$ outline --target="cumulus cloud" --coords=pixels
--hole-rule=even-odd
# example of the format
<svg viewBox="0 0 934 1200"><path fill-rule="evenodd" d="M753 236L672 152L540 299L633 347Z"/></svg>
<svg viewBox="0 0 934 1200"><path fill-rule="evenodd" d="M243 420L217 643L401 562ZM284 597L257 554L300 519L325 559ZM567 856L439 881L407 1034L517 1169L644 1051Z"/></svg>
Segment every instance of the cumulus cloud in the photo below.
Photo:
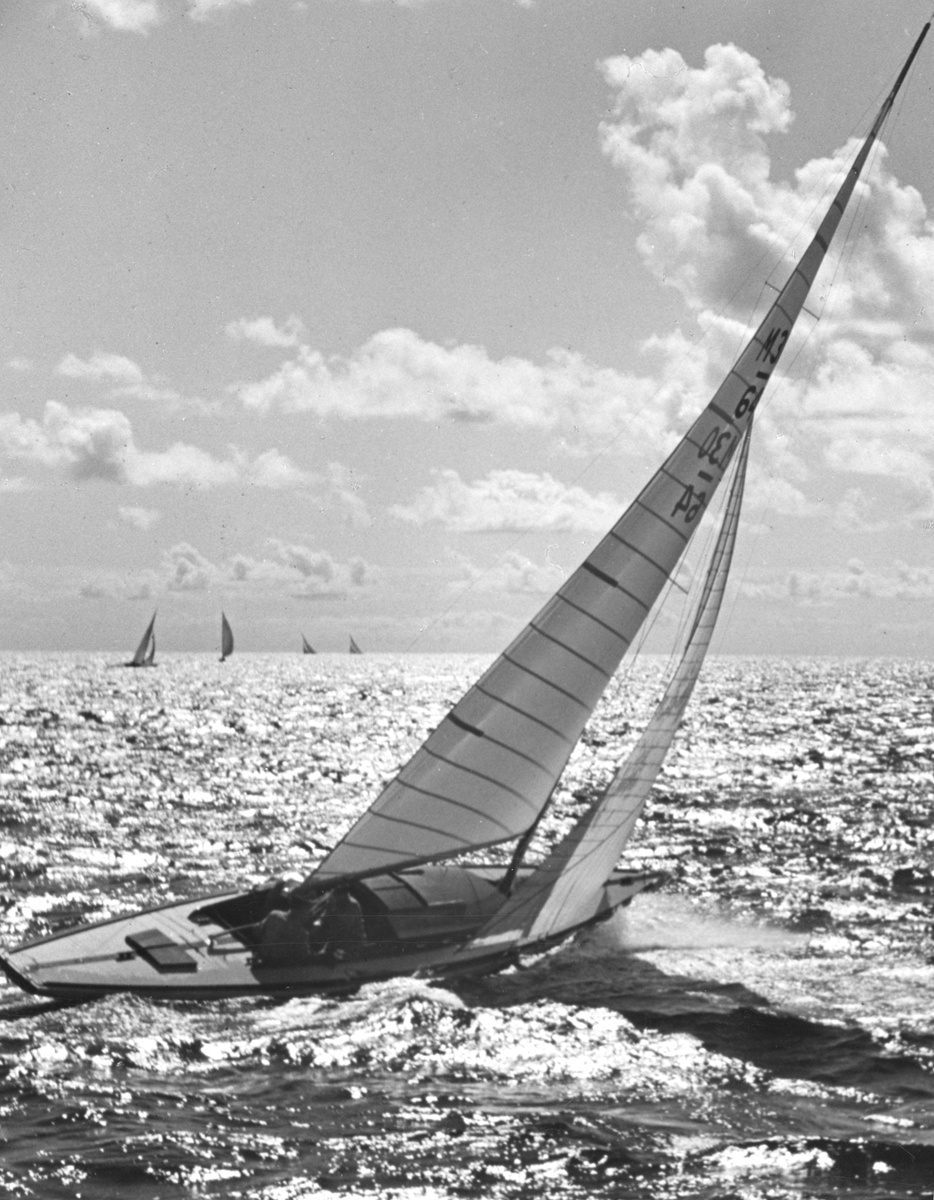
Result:
<svg viewBox="0 0 934 1200"><path fill-rule="evenodd" d="M204 591L216 583L220 577L220 570L196 549L188 543L180 543L167 550L163 557L162 572L165 585L169 590L183 592Z"/></svg>
<svg viewBox="0 0 934 1200"><path fill-rule="evenodd" d="M97 351L87 359L82 359L72 353L66 354L55 368L56 374L64 377L107 385L107 392L110 397L129 397L160 404L173 411L185 405L201 411L209 410L211 406L196 398L187 400L176 389L166 386L165 378L155 375L147 375L139 365L125 356L111 352Z"/></svg>
<svg viewBox="0 0 934 1200"><path fill-rule="evenodd" d="M302 321L293 314L287 319L282 327L278 327L271 317L261 317L253 319L241 318L226 325L225 332L232 340L250 341L266 347L293 347L298 346L305 331Z"/></svg>
<svg viewBox="0 0 934 1200"><path fill-rule="evenodd" d="M304 546L286 543L277 539L270 539L268 543L270 554L274 562L295 572L301 577L301 585L291 594L304 599L338 598L374 583L378 577L378 570L357 556L343 562L336 560L327 552L312 550Z"/></svg>
<svg viewBox="0 0 934 1200"><path fill-rule="evenodd" d="M259 411L312 412L319 416L346 419L384 418L508 425L542 429L561 428L604 439L625 427L630 438L662 444L670 396L682 392L683 377L671 377L660 397L654 379L631 377L590 363L580 354L553 349L542 366L513 356L494 361L482 347L467 345L444 347L425 340L407 328L378 332L350 357L326 357L306 344L265 380L234 385L232 391L246 407Z"/></svg>
<svg viewBox="0 0 934 1200"><path fill-rule="evenodd" d="M497 470L471 484L465 483L455 470L433 471L435 482L422 490L411 505L393 507L390 511L400 519L419 525L435 523L457 532L522 532L544 530L560 532L603 531L620 515L623 506L608 494L592 496L582 488L564 485L549 475L537 475L516 470Z"/></svg>
<svg viewBox="0 0 934 1200"><path fill-rule="evenodd" d="M188 14L191 19L199 21L205 21L216 14L235 7L251 6L255 0L192 0L188 9Z"/></svg>
<svg viewBox="0 0 934 1200"><path fill-rule="evenodd" d="M73 409L52 400L46 404L41 422L12 413L0 414L0 455L64 471L77 482L96 480L139 487L161 484L184 484L200 487L246 484L264 488L280 489L300 486L310 481L310 477L274 448L252 459L233 448L226 459L220 459L197 447L179 442L163 451L144 451L136 446L130 421L121 411L105 409Z"/></svg>
<svg viewBox="0 0 934 1200"><path fill-rule="evenodd" d="M897 559L888 569L871 569L861 560L853 558L841 569L830 569L824 572L792 571L784 578L757 582L744 579L740 586L741 594L754 599L766 598L806 607L831 607L842 601L879 600L908 602L934 599L934 567L913 566Z"/></svg>
<svg viewBox="0 0 934 1200"><path fill-rule="evenodd" d="M162 590L161 580L156 572L149 570L125 574L111 571L100 571L89 573L79 582L77 590L80 598L88 600L120 600L124 601L151 600Z"/></svg>
<svg viewBox="0 0 934 1200"><path fill-rule="evenodd" d="M104 379L111 379L124 383L138 383L143 381L143 372L136 363L122 355L98 351L86 360L82 360L72 353L67 354L56 367L57 374L71 378L99 380Z"/></svg>
<svg viewBox="0 0 934 1200"><path fill-rule="evenodd" d="M782 190L770 183L766 134L787 130L792 120L787 84L766 78L755 58L733 46L712 46L706 51L704 67L691 69L676 50L648 51L634 59L624 55L603 62L604 79L615 94L613 117L600 126L604 152L627 177L632 207L644 226L638 245L651 270L679 289L692 307L720 306L722 299L732 295L765 249L777 253L782 248L775 231L775 208Z"/></svg>
<svg viewBox="0 0 934 1200"><path fill-rule="evenodd" d="M285 586L292 596L301 599L341 599L376 582L379 577L378 569L357 556L341 562L326 551L313 549L303 545L272 538L266 542L267 552L264 556L253 556L243 553L232 555L224 569L227 577L233 582L244 584Z"/></svg>
<svg viewBox="0 0 934 1200"><path fill-rule="evenodd" d="M380 578L379 569L357 556L341 561L327 552L276 539L268 539L265 553L257 555L238 552L216 562L188 542L176 543L162 553L157 568L134 572L96 571L88 573L79 583L78 594L86 599L152 600L167 592L182 596L238 586L255 596L287 594L303 600L340 600L374 585ZM2 567L0 563L0 585L2 581Z"/></svg>
<svg viewBox="0 0 934 1200"><path fill-rule="evenodd" d="M348 356L327 356L304 342L267 378L235 385L230 391L254 411L312 412L323 418L468 422L552 431L569 447L594 447L625 430L615 449L658 459L719 382L748 332L750 306L741 286L757 262L756 283L776 263L779 284L808 240L818 214L849 167L857 142L805 165L790 179L773 179L769 144L793 124L788 85L768 77L754 57L734 46L712 46L696 68L671 49L609 59L600 66L613 97L612 114L600 127L603 151L625 180L630 211L643 228L638 249L655 278L680 292L705 339L689 358L691 339L679 331L647 341L642 375L601 368L568 350L555 350L540 364L514 357L492 359L482 346L433 344L408 329L384 329ZM841 235L809 304L822 307L829 278L834 277L832 304L824 308L813 355L784 355L781 403L773 406L777 380L761 410L757 455L770 502L780 512L801 515L812 510L828 471L850 475L849 490L859 490L859 476L885 476L903 487L904 509L883 519L904 523L934 512L934 410L928 400L934 384L934 227L915 188L901 186L888 170L885 148L879 146L871 173L859 189L861 237L847 247L846 272L838 271ZM402 513L409 520L446 519L444 501L427 493ZM851 505L838 520L853 523L861 510ZM759 490L755 470L749 492Z"/></svg>
<svg viewBox="0 0 934 1200"><path fill-rule="evenodd" d="M144 531L152 527L160 518L160 514L158 510L135 506L119 506L118 511L119 518L126 523Z"/></svg>
<svg viewBox="0 0 934 1200"><path fill-rule="evenodd" d="M486 569L478 567L465 557L459 557L460 574L465 582L454 585L457 590L468 589L472 592L500 592L537 595L550 595L560 587L566 578L564 571L554 563L538 564L518 552L512 551L502 556L494 565Z"/></svg>
<svg viewBox="0 0 934 1200"><path fill-rule="evenodd" d="M72 5L73 11L91 26L96 18L114 30L140 33L144 34L161 21L162 15L156 0L76 0Z"/></svg>
<svg viewBox="0 0 934 1200"><path fill-rule="evenodd" d="M767 78L755 58L733 46L712 46L701 67L692 68L673 49L605 60L601 70L614 95L613 115L600 127L604 153L625 176L632 210L643 228L638 245L648 267L664 283L677 288L709 334L710 358L721 370L737 330L731 304L752 264L777 262L793 229L803 230L786 261L785 272L810 235L815 218L841 181L858 144L854 140L828 158L808 162L789 182L773 180L767 138L787 131L793 118L788 88L782 81ZM810 307L821 306L830 274L835 274L832 302L822 315L819 359L804 364L811 375L803 418L794 403L772 417L771 433L786 434L793 419L801 422L797 462L782 461L798 473L798 489L820 469L914 481L915 493L904 520L934 509L929 470L934 451L934 419L928 399L934 379L934 331L931 280L934 276L934 227L916 190L899 184L888 170L885 148L880 146L870 176L861 184L860 233L844 275L828 263L812 295ZM804 395L804 377L791 383L792 397ZM858 512L851 506L843 519L855 520ZM830 257L841 254L842 236Z"/></svg>

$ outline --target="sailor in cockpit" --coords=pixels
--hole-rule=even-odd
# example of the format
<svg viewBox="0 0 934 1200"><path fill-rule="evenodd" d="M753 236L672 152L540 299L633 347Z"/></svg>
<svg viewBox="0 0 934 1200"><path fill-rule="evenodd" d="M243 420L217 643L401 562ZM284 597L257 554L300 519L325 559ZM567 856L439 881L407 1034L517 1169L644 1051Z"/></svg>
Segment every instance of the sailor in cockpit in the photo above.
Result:
<svg viewBox="0 0 934 1200"><path fill-rule="evenodd" d="M285 893L276 898L275 907L251 930L255 943L255 951L262 965L273 966L313 962L345 961L362 952L366 937L362 908L346 888L334 888L323 895L309 899Z"/></svg>

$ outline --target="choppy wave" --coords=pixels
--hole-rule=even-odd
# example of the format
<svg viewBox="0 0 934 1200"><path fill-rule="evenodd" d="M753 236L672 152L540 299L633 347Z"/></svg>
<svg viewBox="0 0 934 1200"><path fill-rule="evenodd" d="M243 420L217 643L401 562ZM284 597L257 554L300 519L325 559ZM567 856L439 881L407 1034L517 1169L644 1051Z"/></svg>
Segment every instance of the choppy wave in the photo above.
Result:
<svg viewBox="0 0 934 1200"><path fill-rule="evenodd" d="M898 1200L930 1191L934 1172L934 960L930 938L932 737L923 666L899 664L781 664L714 662L634 849L636 863L667 868L671 883L593 933L501 975L440 988L412 979L367 986L351 998L157 1003L122 996L72 1007L38 1002L5 985L0 991L0 1115L5 1142L0 1184L10 1196L289 1199L312 1197L585 1197ZM0 857L5 941L154 901L307 868L455 695L474 664L429 660L315 660L231 659L222 677L208 663L182 661L123 680L90 659L64 673L60 660L0 660ZM656 686L651 674L614 697L589 728L544 834L557 837L623 750L635 700Z"/></svg>

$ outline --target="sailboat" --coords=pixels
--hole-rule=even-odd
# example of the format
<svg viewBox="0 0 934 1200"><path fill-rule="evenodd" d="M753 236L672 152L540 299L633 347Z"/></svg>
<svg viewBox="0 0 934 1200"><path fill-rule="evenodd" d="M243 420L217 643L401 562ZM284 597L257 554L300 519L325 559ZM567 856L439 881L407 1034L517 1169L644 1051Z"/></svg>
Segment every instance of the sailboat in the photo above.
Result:
<svg viewBox="0 0 934 1200"><path fill-rule="evenodd" d="M316 653L314 649L308 641L304 634L302 634L302 650L303 654L314 654Z"/></svg>
<svg viewBox="0 0 934 1200"><path fill-rule="evenodd" d="M221 634L221 656L220 661L223 662L233 653L234 647L234 640L231 627L224 613L222 613Z"/></svg>
<svg viewBox="0 0 934 1200"><path fill-rule="evenodd" d="M438 979L499 970L606 918L660 880L657 874L620 870L616 866L683 718L721 608L738 529L754 415L885 120L931 23L926 24L810 244L719 388L653 477L591 553L461 699L323 860L297 887L278 882L246 891L183 900L29 943L7 953L2 963L11 980L32 993L67 998L126 992L148 996L204 998L248 994L347 993L367 981L412 974ZM646 727L599 797L539 862L526 854L561 774L599 698L671 579L723 480L727 496L680 658ZM477 862L475 857L495 847L512 849L508 865Z"/></svg>
<svg viewBox="0 0 934 1200"><path fill-rule="evenodd" d="M156 613L154 613L132 658L123 665L130 667L150 667L155 665L155 650L156 646L154 628Z"/></svg>
<svg viewBox="0 0 934 1200"><path fill-rule="evenodd" d="M362 654L362 650L356 642L352 635L349 637L349 654Z"/></svg>

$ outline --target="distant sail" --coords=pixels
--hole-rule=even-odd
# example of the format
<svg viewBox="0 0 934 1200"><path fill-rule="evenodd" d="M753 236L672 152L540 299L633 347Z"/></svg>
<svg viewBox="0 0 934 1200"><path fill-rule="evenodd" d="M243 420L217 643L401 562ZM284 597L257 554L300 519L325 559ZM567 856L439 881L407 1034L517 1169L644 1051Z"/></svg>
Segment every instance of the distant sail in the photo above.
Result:
<svg viewBox="0 0 934 1200"><path fill-rule="evenodd" d="M302 634L302 648L303 654L315 654L315 650L310 644L304 634Z"/></svg>
<svg viewBox="0 0 934 1200"><path fill-rule="evenodd" d="M154 613L134 654L131 660L124 665L132 667L154 666L155 647L154 626L157 613Z"/></svg>
<svg viewBox="0 0 934 1200"><path fill-rule="evenodd" d="M543 863L517 888L511 898L469 945L466 951L540 941L560 931L581 925L592 919L600 907L604 882L621 856L681 723L711 640L725 590L739 523L750 440L751 423L746 431L719 534L710 561L687 644L673 676L648 725L626 759L613 776L602 797L552 850Z"/></svg>
<svg viewBox="0 0 934 1200"><path fill-rule="evenodd" d="M232 654L234 649L234 640L232 630L226 617L222 612L222 624L221 628L222 650L220 662L222 662Z"/></svg>
<svg viewBox="0 0 934 1200"><path fill-rule="evenodd" d="M363 652L357 644L352 636L350 636L349 643L349 653L354 654L360 654Z"/></svg>

